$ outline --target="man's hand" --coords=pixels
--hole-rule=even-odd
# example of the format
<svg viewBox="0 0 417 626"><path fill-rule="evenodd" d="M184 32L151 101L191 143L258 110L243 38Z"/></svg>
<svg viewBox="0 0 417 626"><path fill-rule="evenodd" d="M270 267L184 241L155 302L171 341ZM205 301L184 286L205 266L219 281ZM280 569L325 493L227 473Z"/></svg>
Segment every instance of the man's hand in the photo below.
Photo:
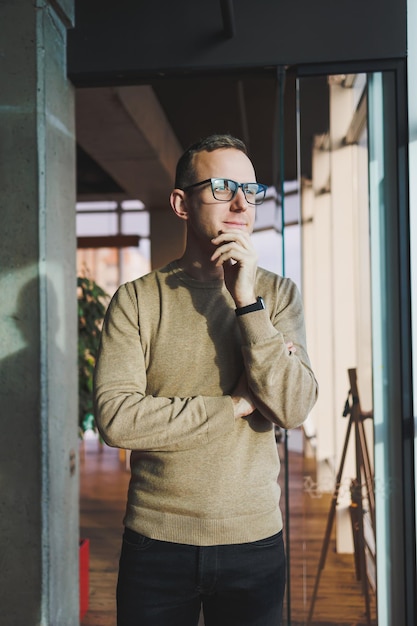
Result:
<svg viewBox="0 0 417 626"><path fill-rule="evenodd" d="M236 419L239 418L245 417L251 414L256 408L251 394L247 384L246 372L244 371L231 395L234 407L234 415Z"/></svg>
<svg viewBox="0 0 417 626"><path fill-rule="evenodd" d="M256 252L250 239L249 233L238 230L229 230L226 232L222 232L211 242L218 247L211 257L212 262L217 266L223 265L225 285L233 298L237 307L245 306L256 302L255 283L258 258Z"/></svg>

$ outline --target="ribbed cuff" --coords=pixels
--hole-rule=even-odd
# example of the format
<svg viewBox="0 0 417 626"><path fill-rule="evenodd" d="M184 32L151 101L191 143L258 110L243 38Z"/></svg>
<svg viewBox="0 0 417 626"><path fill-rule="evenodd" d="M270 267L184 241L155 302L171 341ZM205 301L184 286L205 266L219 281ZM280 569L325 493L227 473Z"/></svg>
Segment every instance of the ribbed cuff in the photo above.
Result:
<svg viewBox="0 0 417 626"><path fill-rule="evenodd" d="M237 317L242 336L243 342L246 345L259 342L270 339L278 334L278 331L275 329L270 320L266 310L259 310Z"/></svg>

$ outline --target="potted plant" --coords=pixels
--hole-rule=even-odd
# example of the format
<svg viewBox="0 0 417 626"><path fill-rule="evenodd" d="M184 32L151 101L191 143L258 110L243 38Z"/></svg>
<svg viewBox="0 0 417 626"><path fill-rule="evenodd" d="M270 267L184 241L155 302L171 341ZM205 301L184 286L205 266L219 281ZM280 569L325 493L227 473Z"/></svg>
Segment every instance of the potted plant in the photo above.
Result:
<svg viewBox="0 0 417 626"><path fill-rule="evenodd" d="M109 298L108 294L92 279L84 275L77 277L78 323L78 367L79 389L79 430L81 438L87 429L96 430L93 405L93 383L94 369L99 345L101 328Z"/></svg>

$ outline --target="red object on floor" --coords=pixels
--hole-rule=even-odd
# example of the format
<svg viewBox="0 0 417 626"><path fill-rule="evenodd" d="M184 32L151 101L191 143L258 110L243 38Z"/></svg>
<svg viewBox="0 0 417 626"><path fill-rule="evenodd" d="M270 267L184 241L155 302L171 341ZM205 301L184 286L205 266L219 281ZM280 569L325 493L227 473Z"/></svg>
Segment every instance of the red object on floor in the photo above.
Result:
<svg viewBox="0 0 417 626"><path fill-rule="evenodd" d="M79 591L80 599L80 621L84 616L88 610L89 598L89 539L81 539L79 546L79 583L80 587Z"/></svg>

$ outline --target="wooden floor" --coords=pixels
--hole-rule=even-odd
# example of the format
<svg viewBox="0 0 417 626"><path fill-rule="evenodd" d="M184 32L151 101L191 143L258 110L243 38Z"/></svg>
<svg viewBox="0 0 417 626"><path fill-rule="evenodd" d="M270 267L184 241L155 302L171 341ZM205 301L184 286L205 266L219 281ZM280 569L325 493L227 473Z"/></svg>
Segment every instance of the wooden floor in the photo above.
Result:
<svg viewBox="0 0 417 626"><path fill-rule="evenodd" d="M90 581L89 608L81 623L82 626L116 626L115 607L115 588L122 530L122 525L129 475L118 451L101 445L95 440L87 440L80 444L80 537L90 539ZM317 571L330 505L330 496L315 497L305 488L307 476L314 480L314 464L298 452L291 452L289 468L290 516L290 617L285 606L284 626L299 626L307 624L307 618L311 605L311 598L317 576ZM334 537L332 537L328 549L325 565L321 573L311 626L328 626L332 625L367 626L365 602L360 583L356 579L353 555L336 554ZM375 598L371 593L371 626L375 626Z"/></svg>

